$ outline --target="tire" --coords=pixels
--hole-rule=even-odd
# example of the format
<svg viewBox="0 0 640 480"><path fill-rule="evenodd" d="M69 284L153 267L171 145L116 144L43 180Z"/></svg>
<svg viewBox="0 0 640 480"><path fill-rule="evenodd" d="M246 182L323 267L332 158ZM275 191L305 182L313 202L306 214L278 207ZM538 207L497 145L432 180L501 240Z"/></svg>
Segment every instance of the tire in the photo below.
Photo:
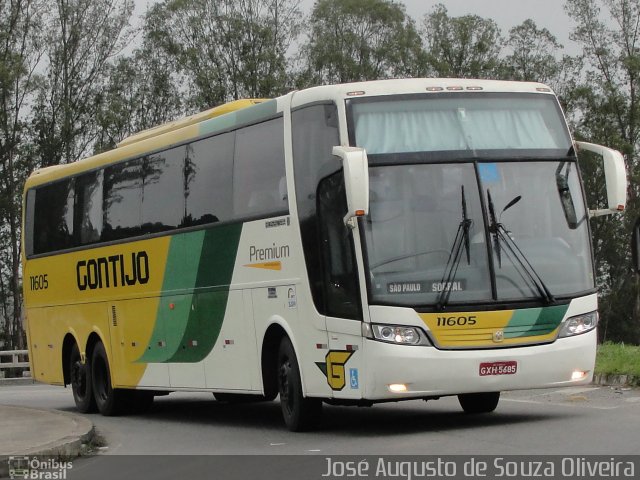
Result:
<svg viewBox="0 0 640 480"><path fill-rule="evenodd" d="M314 398L305 398L303 395L301 379L296 354L290 341L286 336L281 342L278 353L277 372L278 388L282 413L285 423L289 430L295 432L308 430L318 426L321 420L322 408L322 400Z"/></svg>
<svg viewBox="0 0 640 480"><path fill-rule="evenodd" d="M499 402L500 396L500 392L489 392L485 393L480 393L462 394L458 395L458 399L461 406L465 413L470 414L480 414L493 412L496 408Z"/></svg>
<svg viewBox="0 0 640 480"><path fill-rule="evenodd" d="M133 395L136 391L117 389L112 388L109 364L105 349L103 344L100 341L95 347L92 356L91 365L93 392L97 408L100 413L105 416L115 416L123 413L132 406Z"/></svg>
<svg viewBox="0 0 640 480"><path fill-rule="evenodd" d="M82 363L80 352L78 346L74 342L69 359L69 369L70 381L74 400L77 410L81 413L92 413L97 410L92 386L91 364L88 362Z"/></svg>

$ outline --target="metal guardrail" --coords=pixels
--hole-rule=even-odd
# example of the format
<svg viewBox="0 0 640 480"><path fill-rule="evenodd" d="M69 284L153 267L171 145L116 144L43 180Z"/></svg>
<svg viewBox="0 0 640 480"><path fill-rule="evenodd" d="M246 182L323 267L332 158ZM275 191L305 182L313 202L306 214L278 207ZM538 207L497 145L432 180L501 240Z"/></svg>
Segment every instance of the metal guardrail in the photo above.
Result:
<svg viewBox="0 0 640 480"><path fill-rule="evenodd" d="M25 360L28 355L28 350L11 350L7 351L0 351L0 369L17 368L29 368L29 362ZM2 357L11 357L11 362L5 362ZM23 361L21 361L21 356L22 358Z"/></svg>

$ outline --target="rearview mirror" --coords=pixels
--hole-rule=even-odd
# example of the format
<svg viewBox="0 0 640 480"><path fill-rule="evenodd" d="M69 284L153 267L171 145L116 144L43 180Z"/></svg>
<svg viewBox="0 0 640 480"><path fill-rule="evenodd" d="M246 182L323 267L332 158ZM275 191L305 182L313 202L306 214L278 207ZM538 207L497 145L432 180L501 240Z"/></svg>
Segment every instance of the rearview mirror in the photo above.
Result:
<svg viewBox="0 0 640 480"><path fill-rule="evenodd" d="M607 196L608 209L588 210L591 217L606 215L623 211L626 205L627 181L624 159L621 153L615 150L606 147L585 142L576 142L578 149L593 152L603 157Z"/></svg>
<svg viewBox="0 0 640 480"><path fill-rule="evenodd" d="M338 157L342 160L344 173L344 177L348 211L344 218L345 223L355 228L355 223L351 221L356 217L367 215L369 206L369 187L368 160L366 152L363 148L354 147L334 146L332 152L334 156Z"/></svg>

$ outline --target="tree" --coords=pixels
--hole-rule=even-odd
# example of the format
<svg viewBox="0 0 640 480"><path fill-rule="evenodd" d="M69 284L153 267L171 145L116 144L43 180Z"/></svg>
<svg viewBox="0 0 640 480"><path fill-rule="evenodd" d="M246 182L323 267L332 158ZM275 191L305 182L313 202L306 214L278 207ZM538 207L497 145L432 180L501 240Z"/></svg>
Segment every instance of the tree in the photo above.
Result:
<svg viewBox="0 0 640 480"><path fill-rule="evenodd" d="M423 22L423 29L422 33L425 41L429 64L438 76L460 78L488 78L496 75L496 69L500 52L501 37L500 30L495 21L482 18L476 15L468 15L457 17L450 17L446 8L443 4L437 4L431 13L426 15Z"/></svg>
<svg viewBox="0 0 640 480"><path fill-rule="evenodd" d="M510 29L505 45L510 52L502 61L503 76L514 80L531 81L538 81L544 83L549 83L557 78L562 64L557 60L558 52L563 48L546 28L539 29L533 20L527 19L521 24Z"/></svg>
<svg viewBox="0 0 640 480"><path fill-rule="evenodd" d="M318 0L315 5L309 21L310 25L307 41L301 50L303 55L303 72L299 80L301 86L381 79L386 78L419 76L425 74L425 61L422 43L415 27L414 21L406 14L404 6L392 0Z"/></svg>
<svg viewBox="0 0 640 480"><path fill-rule="evenodd" d="M132 56L120 58L114 66L110 68L109 80L99 102L101 106L96 119L98 126L98 136L94 150L99 152L114 148L116 144L131 134L166 123L181 115L184 101L183 95L178 86L178 79L172 68L172 61L164 56L162 51L157 50L145 42L142 47L134 51Z"/></svg>
<svg viewBox="0 0 640 480"><path fill-rule="evenodd" d="M640 212L638 145L640 138L640 38L637 33L640 22L640 0L567 0L566 9L577 25L571 37L582 45L586 67L583 84L574 91L575 119L578 136L618 148L624 153L630 182L627 209L621 222L620 218L595 219L592 223L597 274L602 293L600 305L601 317L601 335L613 340L640 342L640 286L630 267L629 245L631 226ZM590 161L581 166L590 173L583 176L590 204L595 204L602 195L602 186L595 183L602 175L602 170ZM606 23L601 12L601 6L605 9Z"/></svg>
<svg viewBox="0 0 640 480"><path fill-rule="evenodd" d="M53 11L48 19L45 52L47 58L46 79L36 104L34 124L38 135L37 144L41 165L45 166L73 162L90 153L97 139L97 125L95 121L102 99L101 91L105 88L106 78L111 63L129 42L131 33L129 22L133 7L133 0L53 0Z"/></svg>
<svg viewBox="0 0 640 480"><path fill-rule="evenodd" d="M0 312L4 331L2 336L9 342L10 347L22 348L24 340L21 321L20 237L21 199L22 185L32 166L27 144L30 135L27 120L29 102L38 84L38 77L35 73L40 61L42 18L44 3L36 0L7 0L0 3L0 217L3 221L0 229Z"/></svg>
<svg viewBox="0 0 640 480"><path fill-rule="evenodd" d="M0 215L3 221L0 231L0 311L4 317L5 337L13 347L22 347L24 340L21 318L20 224L22 185L34 167L78 160L95 140L95 115L99 89L108 60L116 54L123 44L123 32L132 7L132 2L100 0L7 0L0 3Z"/></svg>
<svg viewBox="0 0 640 480"><path fill-rule="evenodd" d="M574 109L573 100L582 68L582 60L578 57L561 54L563 47L547 28L539 28L532 19L527 19L521 24L510 29L509 34L504 44L507 55L500 59L498 71L500 77L507 80L532 81L544 83L550 86L558 96L568 116L572 115Z"/></svg>
<svg viewBox="0 0 640 480"><path fill-rule="evenodd" d="M246 97L258 98L276 96L285 92L289 80L287 74L287 51L298 35L300 13L298 9L299 0L166 0L152 7L146 20L154 28L147 33L154 38L155 44L175 59L176 64L186 81L191 109L197 111L235 99Z"/></svg>

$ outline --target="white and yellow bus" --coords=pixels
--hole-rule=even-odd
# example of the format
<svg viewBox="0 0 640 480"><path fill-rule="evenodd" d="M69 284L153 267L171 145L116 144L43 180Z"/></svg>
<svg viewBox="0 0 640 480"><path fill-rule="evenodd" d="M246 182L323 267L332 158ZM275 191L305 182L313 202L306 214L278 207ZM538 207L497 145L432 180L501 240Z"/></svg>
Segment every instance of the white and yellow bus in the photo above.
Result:
<svg viewBox="0 0 640 480"><path fill-rule="evenodd" d="M113 150L75 163L38 170L26 182L24 198L23 272L31 367L35 380L58 385L71 385L78 410L112 415L148 405L155 395L173 391L210 391L221 401L280 398L285 424L294 431L309 428L318 423L323 402L350 405L457 395L464 412L481 413L495 410L501 391L587 384L592 378L596 348L597 300L588 217L623 210L626 202L626 177L622 156L611 149L573 141L555 94L543 84L454 79L412 79L369 82L312 88L267 101L239 101L128 138ZM608 208L594 211L587 208L576 155L578 147L602 154L607 180Z"/></svg>

